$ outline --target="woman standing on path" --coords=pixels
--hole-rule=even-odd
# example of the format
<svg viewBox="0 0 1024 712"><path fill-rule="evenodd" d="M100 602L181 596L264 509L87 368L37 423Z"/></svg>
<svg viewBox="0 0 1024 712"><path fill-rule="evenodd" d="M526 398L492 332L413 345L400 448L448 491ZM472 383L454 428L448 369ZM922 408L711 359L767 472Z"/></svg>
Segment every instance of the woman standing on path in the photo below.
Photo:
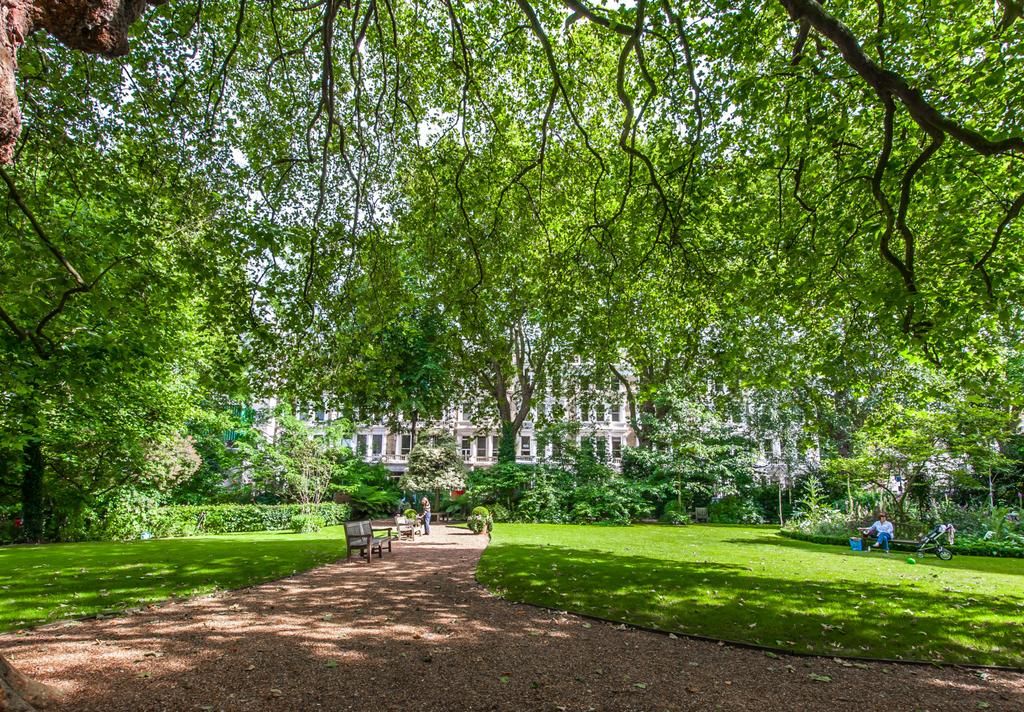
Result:
<svg viewBox="0 0 1024 712"><path fill-rule="evenodd" d="M424 496L421 501L423 513L424 529L424 535L429 535L430 533L431 505L428 497Z"/></svg>

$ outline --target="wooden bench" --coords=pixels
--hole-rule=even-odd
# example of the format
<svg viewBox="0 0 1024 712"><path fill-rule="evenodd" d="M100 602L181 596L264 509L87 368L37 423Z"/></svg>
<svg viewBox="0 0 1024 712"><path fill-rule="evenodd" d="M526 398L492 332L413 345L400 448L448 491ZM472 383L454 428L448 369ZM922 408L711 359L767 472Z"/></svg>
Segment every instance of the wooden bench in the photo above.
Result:
<svg viewBox="0 0 1024 712"><path fill-rule="evenodd" d="M399 540L414 540L415 536L416 522L405 517L405 516L400 515L395 517L395 524Z"/></svg>
<svg viewBox="0 0 1024 712"><path fill-rule="evenodd" d="M350 558L352 550L358 550L361 556L369 562L373 553L377 553L379 558L383 557L384 546L390 553L392 549L392 527L374 529L369 520L344 522L344 527L347 550L346 558ZM375 537L376 531L386 531L386 537Z"/></svg>
<svg viewBox="0 0 1024 712"><path fill-rule="evenodd" d="M695 507L693 515L693 519L695 523L708 523L708 507Z"/></svg>

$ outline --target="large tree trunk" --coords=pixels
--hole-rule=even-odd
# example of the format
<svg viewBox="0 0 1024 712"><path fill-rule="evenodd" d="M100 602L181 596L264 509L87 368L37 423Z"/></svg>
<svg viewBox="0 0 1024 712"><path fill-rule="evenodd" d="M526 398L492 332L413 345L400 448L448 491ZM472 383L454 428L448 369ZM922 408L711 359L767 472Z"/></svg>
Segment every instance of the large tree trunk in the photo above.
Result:
<svg viewBox="0 0 1024 712"><path fill-rule="evenodd" d="M36 30L45 30L69 47L80 51L114 57L126 54L128 50L128 28L149 5L163 4L167 0L0 0L0 163L11 163L21 127L21 114L16 91L17 50L23 45L28 34Z"/></svg>
<svg viewBox="0 0 1024 712"><path fill-rule="evenodd" d="M23 533L26 541L35 543L42 542L44 532L43 487L44 466L41 443L37 437L33 437L25 446L23 451L22 498Z"/></svg>
<svg viewBox="0 0 1024 712"><path fill-rule="evenodd" d="M0 712L30 712L56 704L60 699L60 693L53 688L28 679L16 671L4 657L0 655Z"/></svg>

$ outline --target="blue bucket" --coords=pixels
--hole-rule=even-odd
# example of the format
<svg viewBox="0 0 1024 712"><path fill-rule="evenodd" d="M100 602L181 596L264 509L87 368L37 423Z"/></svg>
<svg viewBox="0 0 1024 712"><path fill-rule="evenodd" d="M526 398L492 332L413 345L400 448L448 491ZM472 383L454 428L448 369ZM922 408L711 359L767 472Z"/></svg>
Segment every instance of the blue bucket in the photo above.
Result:
<svg viewBox="0 0 1024 712"><path fill-rule="evenodd" d="M855 537L851 537L849 540L851 551L863 551L863 543L861 538Z"/></svg>

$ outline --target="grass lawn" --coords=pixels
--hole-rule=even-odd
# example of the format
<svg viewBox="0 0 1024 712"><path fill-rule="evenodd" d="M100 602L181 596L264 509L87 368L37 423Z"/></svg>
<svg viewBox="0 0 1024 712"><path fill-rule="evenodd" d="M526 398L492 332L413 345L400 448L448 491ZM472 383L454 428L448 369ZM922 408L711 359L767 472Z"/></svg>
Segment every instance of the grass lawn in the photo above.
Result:
<svg viewBox="0 0 1024 712"><path fill-rule="evenodd" d="M498 524L476 572L480 582L509 599L672 631L754 643L787 650L822 654L1024 666L1024 560L958 556L948 563L930 556L911 566L905 554L860 553L834 546L810 544L779 537L774 528L706 525L681 527L657 526L618 527Z"/></svg>
<svg viewBox="0 0 1024 712"><path fill-rule="evenodd" d="M237 588L280 578L345 556L344 529L338 525L314 534L296 534L289 532L262 532L118 543L111 542L12 546L0 548L0 631L20 628L50 621L112 611L179 596L185 597L221 589Z"/></svg>

